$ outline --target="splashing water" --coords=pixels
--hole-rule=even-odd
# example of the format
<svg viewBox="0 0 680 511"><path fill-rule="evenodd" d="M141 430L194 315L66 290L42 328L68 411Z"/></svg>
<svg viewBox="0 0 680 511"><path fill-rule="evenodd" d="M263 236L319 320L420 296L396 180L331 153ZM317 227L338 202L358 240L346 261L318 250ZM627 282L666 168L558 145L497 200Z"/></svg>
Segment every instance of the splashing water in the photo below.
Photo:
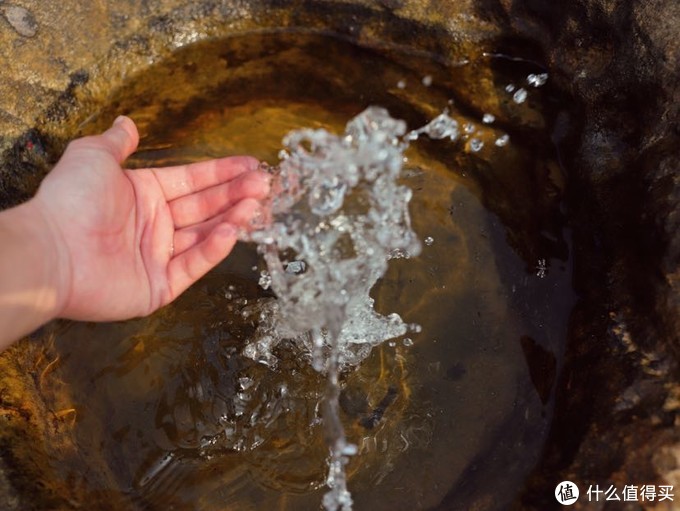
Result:
<svg viewBox="0 0 680 511"><path fill-rule="evenodd" d="M404 158L403 151L421 134L454 140L458 137L458 124L445 111L423 127L406 134L406 123L390 117L384 108L370 107L349 122L343 135L339 136L323 130L304 129L292 132L284 140L285 150L278 168L269 169L275 176L270 219L248 236L256 243L268 267L259 280L262 286L271 287L277 298L259 302L259 324L252 341L244 348L244 355L270 366L276 365L275 347L283 340L290 340L318 371L328 375L323 413L330 453L327 483L330 490L323 498L324 509L349 511L353 504L347 486L345 466L358 447L347 442L339 414L339 373L361 363L378 344L416 329L404 323L398 314L380 315L373 308L374 302L369 293L376 282L386 272L389 259L419 255L421 246L411 226L408 208L412 193L408 187L398 184Z"/></svg>

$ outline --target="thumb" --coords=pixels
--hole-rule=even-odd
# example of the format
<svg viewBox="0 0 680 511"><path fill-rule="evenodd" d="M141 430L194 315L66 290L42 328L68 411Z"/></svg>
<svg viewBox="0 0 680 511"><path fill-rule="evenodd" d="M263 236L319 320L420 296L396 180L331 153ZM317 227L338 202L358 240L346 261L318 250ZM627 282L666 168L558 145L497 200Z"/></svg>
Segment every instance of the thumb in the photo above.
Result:
<svg viewBox="0 0 680 511"><path fill-rule="evenodd" d="M112 126L99 137L103 143L104 141L105 149L112 154L118 163L120 164L136 150L139 142L139 134L135 123L129 117L123 116L118 116L115 120Z"/></svg>

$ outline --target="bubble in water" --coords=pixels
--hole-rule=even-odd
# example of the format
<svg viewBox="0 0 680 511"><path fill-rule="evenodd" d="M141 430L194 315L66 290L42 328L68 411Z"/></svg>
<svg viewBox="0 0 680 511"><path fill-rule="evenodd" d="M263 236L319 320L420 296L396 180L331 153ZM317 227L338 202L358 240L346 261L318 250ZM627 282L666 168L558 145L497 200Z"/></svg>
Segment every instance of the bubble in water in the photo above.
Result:
<svg viewBox="0 0 680 511"><path fill-rule="evenodd" d="M404 338L402 342L405 347L410 347L414 344L412 339L407 337L405 338Z"/></svg>
<svg viewBox="0 0 680 511"><path fill-rule="evenodd" d="M534 73L528 75L526 80L528 84L533 86L537 88L543 86L547 82L548 78L548 73L532 74Z"/></svg>
<svg viewBox="0 0 680 511"><path fill-rule="evenodd" d="M402 79L397 82L397 88L401 89L405 89L406 87L406 81Z"/></svg>
<svg viewBox="0 0 680 511"><path fill-rule="evenodd" d="M515 91L516 87L514 84L508 84L507 86L506 84L505 90L506 92L511 93L514 91Z"/></svg>
<svg viewBox="0 0 680 511"><path fill-rule="evenodd" d="M427 75L422 78L422 84L427 87L431 86L433 82L433 79L431 75Z"/></svg>
<svg viewBox="0 0 680 511"><path fill-rule="evenodd" d="M495 140L495 145L499 147L503 147L507 145L509 142L510 138L508 134L504 134L500 136Z"/></svg>
<svg viewBox="0 0 680 511"><path fill-rule="evenodd" d="M430 246L434 243L434 238L430 236L429 236L424 239L424 241L425 245Z"/></svg>
<svg viewBox="0 0 680 511"><path fill-rule="evenodd" d="M470 123L466 123L463 127L464 131L466 134L470 134L474 133L475 129L475 128L474 124Z"/></svg>
<svg viewBox="0 0 680 511"><path fill-rule="evenodd" d="M524 88L520 88L514 93L513 97L513 101L518 104L522 103L526 100L527 96L527 92Z"/></svg>
<svg viewBox="0 0 680 511"><path fill-rule="evenodd" d="M489 113L485 113L483 116L482 121L485 124L490 124L494 122L495 121L495 117L494 115Z"/></svg>

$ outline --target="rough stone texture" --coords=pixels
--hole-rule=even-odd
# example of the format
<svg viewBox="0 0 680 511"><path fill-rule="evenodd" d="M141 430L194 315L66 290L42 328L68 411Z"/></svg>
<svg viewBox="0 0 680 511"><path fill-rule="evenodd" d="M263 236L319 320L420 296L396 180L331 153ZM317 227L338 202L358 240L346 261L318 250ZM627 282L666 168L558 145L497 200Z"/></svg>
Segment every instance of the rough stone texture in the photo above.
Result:
<svg viewBox="0 0 680 511"><path fill-rule="evenodd" d="M556 81L573 95L584 113L584 126L571 167L571 208L576 248L576 283L582 299L572 317L572 333L551 440L523 499L521 508L546 509L555 503L544 489L565 478L606 487L666 480L668 484L677 484L677 459L668 465L654 464L655 455L668 449L677 451L680 434L680 421L678 400L680 309L679 159L680 57L680 4L673 2L578 1L558 5L546 2L501 0L497 22L542 45ZM599 509L618 509L600 504ZM658 509L652 503L643 506Z"/></svg>
<svg viewBox="0 0 680 511"><path fill-rule="evenodd" d="M367 44L387 40L439 53L455 60L469 53L493 49L498 41L520 38L533 48L539 48L555 83L573 98L572 109L584 119L580 140L562 140L563 133L557 129L552 138L572 147L565 165L569 170L569 207L575 244L576 287L582 297L573 314L566 365L559 380L555 422L544 456L515 505L519 509L550 509L556 506L551 490L563 479L601 486L656 483L680 485L680 338L680 164L680 111L680 4L674 0L577 0L569 3L544 0L439 0L197 1L180 0L39 2L35 0L0 3L0 137L0 204L8 205L30 194L57 153L59 144L76 133L84 111L97 104L130 73L141 70L181 46L203 38L257 28L292 26L331 30ZM4 491L5 480L0 478L0 505L5 509L23 509L13 491ZM492 501L458 502L461 509L495 509ZM671 507L646 502L630 509L680 509L680 494ZM622 509L601 504L587 509Z"/></svg>

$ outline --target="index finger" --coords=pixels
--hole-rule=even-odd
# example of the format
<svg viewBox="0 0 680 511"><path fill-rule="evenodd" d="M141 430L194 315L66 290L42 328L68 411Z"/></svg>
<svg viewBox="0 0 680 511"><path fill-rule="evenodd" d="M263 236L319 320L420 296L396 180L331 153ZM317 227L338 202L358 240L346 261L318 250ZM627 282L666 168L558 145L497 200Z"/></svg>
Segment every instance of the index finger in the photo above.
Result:
<svg viewBox="0 0 680 511"><path fill-rule="evenodd" d="M168 201L190 194L227 182L245 172L257 169L260 161L250 156L232 156L183 165L151 169L159 183L166 199Z"/></svg>

